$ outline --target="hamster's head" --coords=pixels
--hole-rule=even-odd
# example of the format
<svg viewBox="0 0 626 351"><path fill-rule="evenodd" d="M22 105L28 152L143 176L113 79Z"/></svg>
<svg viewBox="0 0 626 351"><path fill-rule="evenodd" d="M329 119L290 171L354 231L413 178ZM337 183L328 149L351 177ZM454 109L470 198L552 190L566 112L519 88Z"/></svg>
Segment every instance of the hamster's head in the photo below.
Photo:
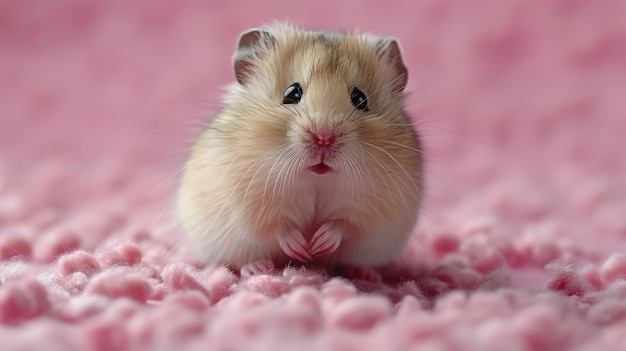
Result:
<svg viewBox="0 0 626 351"><path fill-rule="evenodd" d="M402 59L398 42L394 38L352 33L345 34L305 31L283 24L251 30L241 35L234 58L234 71L237 81L227 95L224 110L230 118L218 122L232 127L222 129L237 131L231 137L238 146L237 150L252 150L261 157L278 159L294 164L300 171L321 176L366 172L366 163L387 165L411 158L421 161L421 157L417 152L416 136L404 110L404 90L407 84L408 74ZM269 166L282 167L274 162L267 162Z"/></svg>

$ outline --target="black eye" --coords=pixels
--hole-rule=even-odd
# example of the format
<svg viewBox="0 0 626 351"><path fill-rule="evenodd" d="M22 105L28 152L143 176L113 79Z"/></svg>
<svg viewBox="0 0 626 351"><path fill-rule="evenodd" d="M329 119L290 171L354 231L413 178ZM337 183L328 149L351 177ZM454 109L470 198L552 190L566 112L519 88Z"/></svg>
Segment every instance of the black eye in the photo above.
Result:
<svg viewBox="0 0 626 351"><path fill-rule="evenodd" d="M302 97L302 89L299 83L294 83L286 89L284 93L283 104L295 104L299 103Z"/></svg>
<svg viewBox="0 0 626 351"><path fill-rule="evenodd" d="M354 88L350 96L352 104L358 109L362 110L363 111L369 111L368 107L367 106L367 98L365 94L363 92L356 88Z"/></svg>

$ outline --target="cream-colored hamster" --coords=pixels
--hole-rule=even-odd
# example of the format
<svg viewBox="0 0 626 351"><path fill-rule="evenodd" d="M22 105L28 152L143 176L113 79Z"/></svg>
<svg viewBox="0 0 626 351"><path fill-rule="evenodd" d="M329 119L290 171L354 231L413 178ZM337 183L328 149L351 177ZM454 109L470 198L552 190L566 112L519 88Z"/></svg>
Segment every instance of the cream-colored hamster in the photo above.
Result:
<svg viewBox="0 0 626 351"><path fill-rule="evenodd" d="M222 108L201 133L193 146L180 183L177 201L177 212L190 243L201 260L208 264L227 264L252 274L289 262L309 262L335 266L374 267L386 264L398 256L416 224L422 195L423 166L420 141L404 109L404 89L409 77L396 39L365 34L346 34L304 31L283 23L252 30L241 35L234 58L235 83L227 89Z"/></svg>

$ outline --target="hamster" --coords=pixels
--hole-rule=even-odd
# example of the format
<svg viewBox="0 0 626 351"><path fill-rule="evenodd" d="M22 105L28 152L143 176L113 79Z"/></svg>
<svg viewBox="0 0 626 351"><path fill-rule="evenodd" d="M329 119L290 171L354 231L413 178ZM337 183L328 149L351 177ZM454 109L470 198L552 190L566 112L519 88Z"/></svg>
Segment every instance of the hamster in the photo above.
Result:
<svg viewBox="0 0 626 351"><path fill-rule="evenodd" d="M405 91L408 75L397 39L368 34L319 32L303 30L288 24L279 23L241 33L233 59L235 82L227 88L220 110L201 132L193 145L180 180L176 203L177 213L188 240L200 260L207 264L223 264L241 269L242 274L255 274L272 269L276 264L303 263L371 269L384 265L397 258L416 224L423 192L423 163L420 139L405 110Z"/></svg>

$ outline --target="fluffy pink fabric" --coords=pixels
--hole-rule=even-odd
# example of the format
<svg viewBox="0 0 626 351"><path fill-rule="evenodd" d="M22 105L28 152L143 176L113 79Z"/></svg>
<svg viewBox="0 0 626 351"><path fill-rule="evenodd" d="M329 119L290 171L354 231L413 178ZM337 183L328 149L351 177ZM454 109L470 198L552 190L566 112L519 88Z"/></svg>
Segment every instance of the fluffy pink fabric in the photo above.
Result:
<svg viewBox="0 0 626 351"><path fill-rule="evenodd" d="M9 0L0 3L0 346L1 350L492 350L626 350L626 111L626 1L482 1L460 2L432 0L395 2L327 1L276 2L130 1L37 1ZM222 87L233 80L230 57L240 31L284 18L308 28L353 29L398 36L410 73L411 109L427 146L429 193L419 227L396 267L385 272L385 284L377 285L335 277L314 270L287 268L275 274L242 279L225 268L199 266L187 253L170 212L178 170L197 128L216 108Z"/></svg>

